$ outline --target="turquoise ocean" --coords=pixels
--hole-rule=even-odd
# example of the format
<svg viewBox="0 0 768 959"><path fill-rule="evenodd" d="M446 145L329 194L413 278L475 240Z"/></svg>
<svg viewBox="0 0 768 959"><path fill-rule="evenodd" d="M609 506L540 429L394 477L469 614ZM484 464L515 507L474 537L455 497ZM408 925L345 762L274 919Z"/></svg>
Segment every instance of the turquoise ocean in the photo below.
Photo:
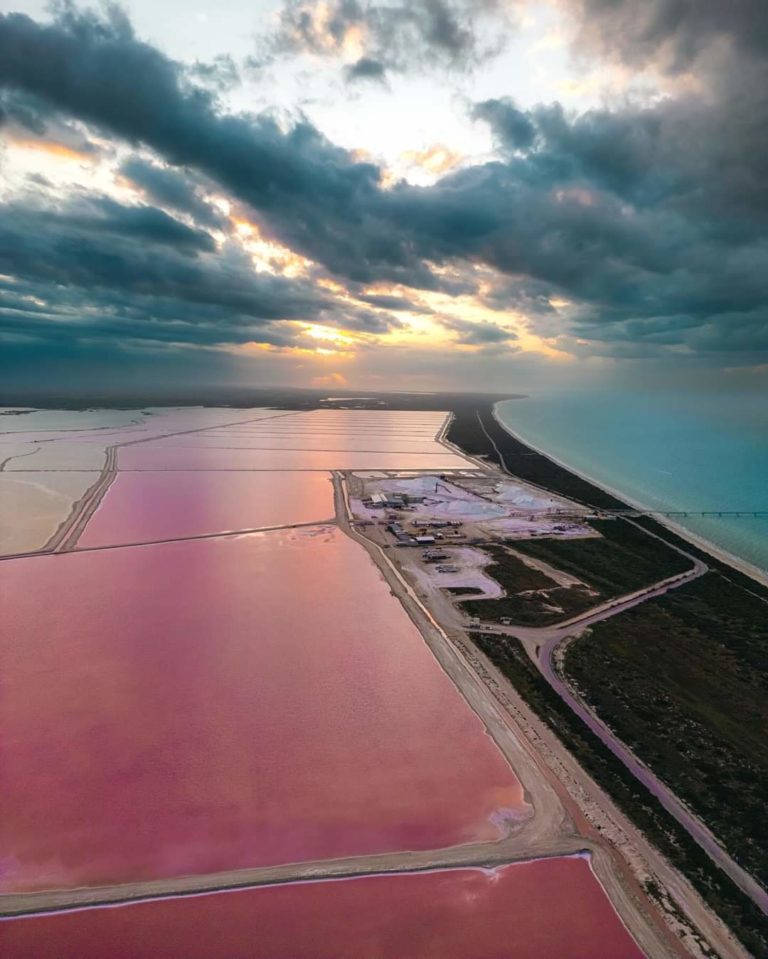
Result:
<svg viewBox="0 0 768 959"><path fill-rule="evenodd" d="M496 410L501 421L520 438L568 466L645 508L667 510L755 510L768 512L768 401L754 393L657 393L652 394L575 391L535 395L500 403ZM768 516L761 518L712 518L690 517L673 520L687 530L741 559L768 572Z"/></svg>

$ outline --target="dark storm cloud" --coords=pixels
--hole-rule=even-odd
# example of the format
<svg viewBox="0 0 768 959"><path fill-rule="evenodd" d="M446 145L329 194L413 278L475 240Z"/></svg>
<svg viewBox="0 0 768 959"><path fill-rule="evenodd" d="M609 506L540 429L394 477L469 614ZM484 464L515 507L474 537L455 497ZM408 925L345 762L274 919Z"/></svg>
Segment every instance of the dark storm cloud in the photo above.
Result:
<svg viewBox="0 0 768 959"><path fill-rule="evenodd" d="M106 196L95 196L80 203L81 213L77 207L67 216L72 225L90 232L101 231L129 238L135 238L151 243L169 246L182 253L212 252L216 247L209 233L190 227L157 208L145 205L137 206L124 205Z"/></svg>
<svg viewBox="0 0 768 959"><path fill-rule="evenodd" d="M491 322L484 321L474 322L450 318L440 318L439 322L446 328L456 334L456 342L463 345L476 346L495 346L500 348L517 339L517 335L514 331L508 330Z"/></svg>
<svg viewBox="0 0 768 959"><path fill-rule="evenodd" d="M253 300L254 284L244 288L245 269L227 269L220 257L199 258L161 244L148 244L143 237L137 237L132 225L127 235L115 231L111 237L93 227L96 218L84 216L80 208L57 215L49 209L36 210L6 204L0 211L0 259L5 274L60 286L85 289L110 288L122 289L127 293L168 295L194 301L256 307L257 300Z"/></svg>
<svg viewBox="0 0 768 959"><path fill-rule="evenodd" d="M383 83L386 79L387 67L382 61L368 57L362 57L355 62L344 69L344 74L347 81L351 83L365 80Z"/></svg>
<svg viewBox="0 0 768 959"><path fill-rule="evenodd" d="M527 115L516 107L512 101L507 98L487 100L476 104L471 112L472 118L486 121L492 128L501 146L511 151L528 149L532 146L536 132L536 128Z"/></svg>
<svg viewBox="0 0 768 959"><path fill-rule="evenodd" d="M674 349L709 356L736 348L765 355L763 307L768 300L768 195L764 181L768 150L765 62L756 37L747 38L749 4L724 7L707 39L729 37L734 48L705 95L668 98L644 108L633 105L572 116L556 105L521 112L508 100L486 101L476 108L475 117L491 124L502 152L500 160L456 171L427 188L401 183L384 191L375 165L356 162L304 120L284 131L271 117L223 114L213 94L195 87L181 67L135 37L126 21L115 13L107 20L69 10L50 26L19 15L0 16L0 85L44 100L51 107L153 152L174 168L186 167L212 180L253 209L267 233L357 285L380 281L459 293L462 267L477 262L510 276L512 304L529 297L534 327L552 335L551 297L569 300L573 306L559 312L571 342L589 341L597 352ZM210 253L188 249L186 256L168 246L165 262L146 262L147 276L128 270L141 296L147 282L180 298L191 270L195 301L220 303L225 294L241 301L258 296L245 270L235 269L229 281L212 278L229 268ZM87 269L52 243L49 269L67 283L92 284L92 274L121 264L127 238L115 236L116 252L94 249L100 242L83 234L73 246L88 246ZM682 3L670 43L679 44L691 6ZM350 318L373 331L383 317L371 309ZM629 29L614 55L628 57ZM455 271L433 272L432 265L456 267ZM489 294L504 309L499 289ZM696 57L707 58L702 38Z"/></svg>
<svg viewBox="0 0 768 959"><path fill-rule="evenodd" d="M248 258L235 246L216 253L184 250L184 243L168 242L167 225L151 208L126 208L105 199L91 200L90 210L107 210L102 227L94 230L95 216L86 216L78 202L56 212L9 205L0 208L0 263L5 277L0 282L0 332L58 342L71 338L102 338L117 342L144 341L208 346L252 342L289 346L296 332L283 321L336 322L363 332L383 332L397 322L382 313L338 303L331 295L307 281L255 274ZM132 213L142 214L137 222Z"/></svg>
<svg viewBox="0 0 768 959"><path fill-rule="evenodd" d="M27 311L22 324L12 298L3 291L0 295L0 338L9 334L28 342L33 339L49 343L64 343L72 340L120 343L128 346L132 344L185 345L212 347L253 341L278 346L290 345L295 335L293 331L281 328L279 323L261 325L255 332L243 318L196 315L192 318L181 309L164 317L152 316L117 297L96 296L89 299L87 310L69 307L65 300L46 310Z"/></svg>
<svg viewBox="0 0 768 959"><path fill-rule="evenodd" d="M60 144L85 155L95 155L100 151L75 124L65 122L52 105L39 98L19 90L0 90L0 138L21 139L43 139Z"/></svg>
<svg viewBox="0 0 768 959"><path fill-rule="evenodd" d="M318 5L308 0L285 0L280 12L277 30L267 41L267 47L275 54L307 52L324 56L338 56L343 52L345 40L353 33L364 49L363 57L345 71L348 80L382 79L388 70L403 72L437 66L454 69L467 69L500 52L509 15L509 5L497 0L409 0L405 2L378 2L374 0L330 0L319 17ZM492 39L484 35L482 29L484 18L489 18L494 27Z"/></svg>
<svg viewBox="0 0 768 959"><path fill-rule="evenodd" d="M643 0L642 4L634 0L576 0L573 4L581 23L581 42L599 46L611 54L618 53L629 62L638 64L653 60L674 70L686 69L709 48L714 40L724 38L732 42L741 54L762 56L768 46L768 20L764 0Z"/></svg>
<svg viewBox="0 0 768 959"><path fill-rule="evenodd" d="M485 306L496 311L511 310L536 318L540 322L542 318L550 318L557 317L557 312L549 300L553 292L551 286L543 282L527 278L498 276L494 282L484 284L477 296Z"/></svg>
<svg viewBox="0 0 768 959"><path fill-rule="evenodd" d="M582 0L583 25L579 43L632 67L649 66L670 72L691 71L703 88L703 95L673 97L641 117L629 109L616 116L610 129L604 123L601 149L607 163L611 158L611 138L623 155L627 183L643 188L651 201L659 194L663 200L674 199L684 211L719 222L717 228L724 231L729 223L736 239L748 229L763 231L768 212L768 196L764 175L768 151L768 17L763 0L737 0L728 4L710 0L651 0L641 5L622 0Z"/></svg>
<svg viewBox="0 0 768 959"><path fill-rule="evenodd" d="M14 122L24 129L38 136L45 135L48 123L56 116L55 110L45 102L22 91L2 90L0 94L0 125Z"/></svg>
<svg viewBox="0 0 768 959"><path fill-rule="evenodd" d="M214 229L222 229L225 225L225 218L211 205L202 199L194 183L193 175L187 171L160 166L133 155L120 166L120 173L143 193L150 200L160 205L191 216L198 224Z"/></svg>
<svg viewBox="0 0 768 959"><path fill-rule="evenodd" d="M369 304L379 309L397 311L420 313L428 313L432 312L430 309L404 296L400 296L385 294L377 294L358 292L354 292L355 299Z"/></svg>
<svg viewBox="0 0 768 959"><path fill-rule="evenodd" d="M350 331L373 335L386 333L402 325L397 319L382 313L354 308L346 311L343 307L336 306L328 315L323 315L323 320L326 325L332 325Z"/></svg>

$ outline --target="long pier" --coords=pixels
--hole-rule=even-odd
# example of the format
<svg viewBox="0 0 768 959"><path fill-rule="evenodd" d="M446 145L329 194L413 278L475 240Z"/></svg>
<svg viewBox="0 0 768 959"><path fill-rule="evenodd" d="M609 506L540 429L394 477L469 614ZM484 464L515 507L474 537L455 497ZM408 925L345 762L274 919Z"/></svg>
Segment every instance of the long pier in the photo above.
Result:
<svg viewBox="0 0 768 959"><path fill-rule="evenodd" d="M589 516L597 519L618 517L623 518L652 517L706 517L755 518L768 518L768 510L691 510L646 510L628 508L624 509L608 509L590 510ZM548 516L566 516L570 517L575 515L574 510L546 510Z"/></svg>

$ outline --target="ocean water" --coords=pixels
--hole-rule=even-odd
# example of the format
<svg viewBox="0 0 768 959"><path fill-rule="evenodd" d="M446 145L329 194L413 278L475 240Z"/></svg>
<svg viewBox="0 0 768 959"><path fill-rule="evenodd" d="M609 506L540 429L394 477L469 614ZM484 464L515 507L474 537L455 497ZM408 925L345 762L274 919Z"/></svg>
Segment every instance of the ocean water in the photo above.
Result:
<svg viewBox="0 0 768 959"><path fill-rule="evenodd" d="M647 508L666 510L768 510L768 401L755 393L655 393L648 395L602 391L545 393L498 404L498 416L515 434L587 476ZM695 534L768 572L768 516L760 518L691 517L674 520Z"/></svg>

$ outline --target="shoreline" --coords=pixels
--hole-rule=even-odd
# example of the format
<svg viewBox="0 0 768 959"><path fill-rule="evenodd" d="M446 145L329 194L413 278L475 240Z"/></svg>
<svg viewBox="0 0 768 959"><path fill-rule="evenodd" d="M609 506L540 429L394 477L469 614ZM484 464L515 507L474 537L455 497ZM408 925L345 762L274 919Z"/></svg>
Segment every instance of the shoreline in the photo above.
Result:
<svg viewBox="0 0 768 959"><path fill-rule="evenodd" d="M654 520L694 546L709 554L714 558L763 586L768 587L768 572L733 554L667 517L653 516ZM534 444L525 437L513 431L500 416L497 409L500 403L507 400L500 400L492 404L492 414L494 419L504 431L517 441L550 460L557 465L596 487L637 509L649 509L646 505L616 489L575 468L567 462L560 459L547 450Z"/></svg>

